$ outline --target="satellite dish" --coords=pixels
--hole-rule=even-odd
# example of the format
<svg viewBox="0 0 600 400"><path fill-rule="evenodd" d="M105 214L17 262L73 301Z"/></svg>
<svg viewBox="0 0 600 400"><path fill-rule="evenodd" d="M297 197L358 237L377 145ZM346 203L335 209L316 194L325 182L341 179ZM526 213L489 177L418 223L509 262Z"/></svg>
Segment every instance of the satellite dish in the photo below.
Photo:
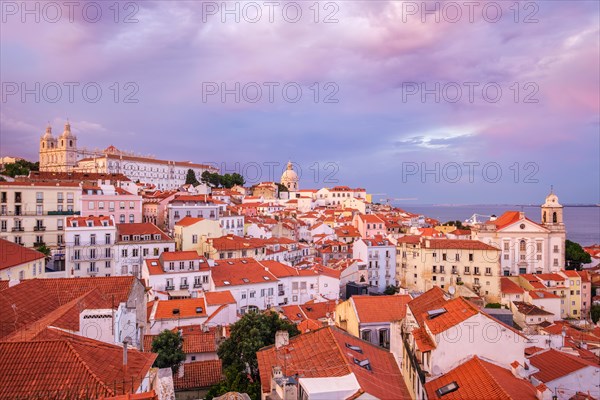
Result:
<svg viewBox="0 0 600 400"><path fill-rule="evenodd" d="M448 292L452 295L454 295L456 292L456 290L454 286L450 286L448 290Z"/></svg>

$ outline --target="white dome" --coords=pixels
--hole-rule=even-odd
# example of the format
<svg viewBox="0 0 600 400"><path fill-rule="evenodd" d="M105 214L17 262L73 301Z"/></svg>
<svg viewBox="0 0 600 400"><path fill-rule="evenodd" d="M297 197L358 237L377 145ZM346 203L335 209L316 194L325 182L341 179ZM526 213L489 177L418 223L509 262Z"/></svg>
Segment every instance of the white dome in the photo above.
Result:
<svg viewBox="0 0 600 400"><path fill-rule="evenodd" d="M287 168L284 172L281 177L281 183L284 184L287 182L298 182L299 179L297 174L293 169L292 163L288 162Z"/></svg>
<svg viewBox="0 0 600 400"><path fill-rule="evenodd" d="M558 198L551 190L551 193L546 197L545 202L543 206L546 207L559 207L561 206L559 202Z"/></svg>

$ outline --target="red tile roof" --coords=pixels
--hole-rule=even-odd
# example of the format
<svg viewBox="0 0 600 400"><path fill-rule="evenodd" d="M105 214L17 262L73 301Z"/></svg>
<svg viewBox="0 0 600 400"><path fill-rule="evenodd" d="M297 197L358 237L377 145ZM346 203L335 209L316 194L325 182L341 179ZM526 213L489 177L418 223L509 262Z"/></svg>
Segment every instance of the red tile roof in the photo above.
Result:
<svg viewBox="0 0 600 400"><path fill-rule="evenodd" d="M472 250L482 250L499 251L499 249L497 248L477 240L444 239L422 239L421 243L426 245L423 247L434 249L449 249ZM429 246L427 246L427 242L429 242Z"/></svg>
<svg viewBox="0 0 600 400"><path fill-rule="evenodd" d="M168 235L155 225L151 223L127 223L123 224L117 224L117 234L120 241L123 234L132 236L137 235L154 235L158 234L162 236L160 240L165 241L173 241ZM129 237L129 241L133 241L133 237ZM152 236L150 240L154 240L154 236Z"/></svg>
<svg viewBox="0 0 600 400"><path fill-rule="evenodd" d="M268 271L258 262L252 258L241 258L237 259L219 260L211 270L212 279L216 287L226 287L230 286L263 283L276 282L277 278L272 273Z"/></svg>
<svg viewBox="0 0 600 400"><path fill-rule="evenodd" d="M114 221L111 216L86 216L84 217L67 217L66 222L67 227L87 227L90 221L93 227L114 226Z"/></svg>
<svg viewBox="0 0 600 400"><path fill-rule="evenodd" d="M442 289L436 286L433 287L433 288L411 300L408 305L419 326L423 328L424 316L427 311L439 308L446 303L445 295Z"/></svg>
<svg viewBox="0 0 600 400"><path fill-rule="evenodd" d="M226 290L224 291L212 291L204 293L205 299L208 306L214 305L231 304L235 304L236 302L233 296L230 291Z"/></svg>
<svg viewBox="0 0 600 400"><path fill-rule="evenodd" d="M55 331L55 340L23 342L0 342L0 398L37 398L80 399L109 396L128 390L133 386L135 391L140 385L143 378L147 373L157 355L129 349L127 370L122 371L123 349L119 346L93 340L59 331Z"/></svg>
<svg viewBox="0 0 600 400"><path fill-rule="evenodd" d="M203 218L198 218L194 217L186 216L176 223L175 225L178 226L186 227L194 224L203 220L205 219Z"/></svg>
<svg viewBox="0 0 600 400"><path fill-rule="evenodd" d="M141 393L128 393L123 395L119 395L110 397L104 397L100 400L159 400L159 399L154 390L150 390L152 391Z"/></svg>
<svg viewBox="0 0 600 400"><path fill-rule="evenodd" d="M204 298L185 298L187 299L167 300L157 300L158 303L154 317L157 320L162 319L207 317L206 306ZM178 312L174 311L178 310Z"/></svg>
<svg viewBox="0 0 600 400"><path fill-rule="evenodd" d="M162 262L177 261L200 260L204 260L204 257L200 256L196 251L177 251L173 252L162 252L159 258Z"/></svg>
<svg viewBox="0 0 600 400"><path fill-rule="evenodd" d="M424 327L422 328L415 329L411 331L418 349L422 352L426 352L436 348L436 346L434 342L427 332L427 331Z"/></svg>
<svg viewBox="0 0 600 400"><path fill-rule="evenodd" d="M497 229L501 229L516 222L520 220L520 211L507 211L499 217L493 221L489 221L485 223L487 224L496 225Z"/></svg>
<svg viewBox="0 0 600 400"><path fill-rule="evenodd" d="M535 354L529 358L530 363L540 371L532 376L544 383L550 382L557 379L589 366L599 368L599 366L586 360L554 349L546 350Z"/></svg>
<svg viewBox="0 0 600 400"><path fill-rule="evenodd" d="M532 315L549 316L554 314L544 310L532 304L524 302L518 301L513 301L513 303L517 308L518 312L525 315Z"/></svg>
<svg viewBox="0 0 600 400"><path fill-rule="evenodd" d="M479 310L470 302L461 297L445 302L442 307L446 311L433 319L428 319L426 312L423 315L424 320L433 335L443 332L452 327L479 313Z"/></svg>
<svg viewBox="0 0 600 400"><path fill-rule="evenodd" d="M222 367L221 360L211 360L207 361L202 361L185 363L180 366L183 370L184 375L180 379L179 373L175 373L173 377L174 386L176 391L181 390L188 390L192 389L205 388L216 384L222 380Z"/></svg>
<svg viewBox="0 0 600 400"><path fill-rule="evenodd" d="M508 277L501 277L501 291L502 293L511 294L524 294L524 289L522 288Z"/></svg>
<svg viewBox="0 0 600 400"><path fill-rule="evenodd" d="M536 389L529 381L515 377L510 370L501 367L475 356L438 378L426 383L425 387L429 399L460 400L466 399L525 400L536 400ZM456 382L458 386L457 390L446 394L442 397L438 396L436 390L452 382Z"/></svg>
<svg viewBox="0 0 600 400"><path fill-rule="evenodd" d="M394 295L378 296L356 295L351 297L349 301L353 303L359 319L359 323L388 322L399 321L405 318L407 305L411 300L410 295Z"/></svg>
<svg viewBox="0 0 600 400"><path fill-rule="evenodd" d="M137 280L134 276L118 277L71 278L53 279L36 279L28 280L0 292L0 339L43 318L60 307L96 289L100 292L102 300L101 308L116 308L120 303L128 300L130 293ZM15 313L17 313L18 323L15 324Z"/></svg>
<svg viewBox="0 0 600 400"><path fill-rule="evenodd" d="M284 375L289 376L297 373L307 378L322 377L338 377L353 373L364 392L381 399L409 399L410 395L392 354L385 350L355 337L335 327L325 327L311 332L290 338L289 345L276 350L274 346L268 346L258 351L257 355L263 393L270 393L270 383L273 366L277 365L282 366ZM368 359L372 370L368 370L355 363L354 358L361 360ZM361 347L362 354L347 348L345 344ZM286 363L281 362L282 357L286 357Z"/></svg>
<svg viewBox="0 0 600 400"><path fill-rule="evenodd" d="M45 258L44 254L36 250L2 239L0 239L0 270L8 269L9 268Z"/></svg>

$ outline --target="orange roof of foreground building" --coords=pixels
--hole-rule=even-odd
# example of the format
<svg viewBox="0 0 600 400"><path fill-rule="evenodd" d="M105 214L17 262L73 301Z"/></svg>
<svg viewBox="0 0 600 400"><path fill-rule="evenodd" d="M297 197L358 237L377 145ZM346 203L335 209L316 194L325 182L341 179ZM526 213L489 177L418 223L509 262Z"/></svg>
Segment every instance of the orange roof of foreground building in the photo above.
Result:
<svg viewBox="0 0 600 400"><path fill-rule="evenodd" d="M407 304L410 309L419 326L423 326L424 319L424 314L429 310L435 309L440 307L446 303L445 295L442 289L436 286L433 287L433 288L413 299Z"/></svg>
<svg viewBox="0 0 600 400"><path fill-rule="evenodd" d="M424 384L429 399L459 400L466 399L491 399L537 400L535 386L526 380L515 377L510 370L501 367L475 356L442 376ZM455 381L459 388L442 396L438 396L437 390Z"/></svg>
<svg viewBox="0 0 600 400"><path fill-rule="evenodd" d="M55 279L38 279L26 280L15 286L0 291L0 339L10 334L26 327L31 323L35 323L61 307L87 294L95 289L99 291L101 301L94 301L95 308L115 308L122 302L126 301L137 279L131 275L121 277L106 277ZM15 324L15 312L18 318Z"/></svg>
<svg viewBox="0 0 600 400"><path fill-rule="evenodd" d="M8 268L34 261L44 259L45 255L38 251L0 238L0 270L8 269Z"/></svg>
<svg viewBox="0 0 600 400"><path fill-rule="evenodd" d="M229 290L224 291L220 291L216 292L217 291L204 292L204 296L207 304L209 306L213 305L234 304L236 303L235 299Z"/></svg>
<svg viewBox="0 0 600 400"><path fill-rule="evenodd" d="M360 323L385 322L389 322L402 320L406 314L406 310L407 304L413 299L408 295L393 295L379 296L355 295L350 299L354 304Z"/></svg>
<svg viewBox="0 0 600 400"><path fill-rule="evenodd" d="M479 313L479 310L470 302L460 297L448 301L440 308L446 311L432 319L427 319L427 315L426 311L423 315L424 320L432 333L433 334L438 334L458 324Z"/></svg>
<svg viewBox="0 0 600 400"><path fill-rule="evenodd" d="M204 218L196 217L186 216L183 218L174 225L178 226L187 227L203 220L204 220Z"/></svg>
<svg viewBox="0 0 600 400"><path fill-rule="evenodd" d="M137 389L158 355L129 349L127 368L124 372L122 365L123 355L122 347L93 340L59 331L55 331L55 339L25 342L0 342L0 398L36 398L81 399L111 396L129 389L133 385Z"/></svg>
<svg viewBox="0 0 600 400"><path fill-rule="evenodd" d="M409 399L410 395L392 354L384 349L361 340L335 327L325 327L315 331L290 338L289 345L276 350L275 346L270 346L260 349L257 354L262 389L262 393L270 393L271 385L272 367L276 365L282 366L282 373L287 376L298 374L305 378L330 377L339 377L354 373L359 384L364 392L381 399ZM371 369L369 370L355 363L354 358L361 360L368 359ZM346 345L359 347L362 352L352 350ZM280 358L285 354L286 362L282 363Z"/></svg>
<svg viewBox="0 0 600 400"><path fill-rule="evenodd" d="M219 287L274 282L278 280L274 275L253 258L241 258L237 259L220 260L215 262L215 266L211 269L211 273L215 286Z"/></svg>

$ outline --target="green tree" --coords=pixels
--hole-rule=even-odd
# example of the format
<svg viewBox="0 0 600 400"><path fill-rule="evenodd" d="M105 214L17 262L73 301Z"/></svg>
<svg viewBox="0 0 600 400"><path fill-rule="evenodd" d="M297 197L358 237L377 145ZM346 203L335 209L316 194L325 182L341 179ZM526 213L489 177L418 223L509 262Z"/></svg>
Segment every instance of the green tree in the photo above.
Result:
<svg viewBox="0 0 600 400"><path fill-rule="evenodd" d="M596 325L600 319L600 305L596 304L594 305L592 305L590 312L590 316L592 320Z"/></svg>
<svg viewBox="0 0 600 400"><path fill-rule="evenodd" d="M51 253L51 249L44 244L41 245L34 248L45 255L45 259L46 261L50 259Z"/></svg>
<svg viewBox="0 0 600 400"><path fill-rule="evenodd" d="M18 160L14 163L5 164L0 173L7 176L14 177L18 175L28 175L30 171L39 171L39 162L32 163L26 160Z"/></svg>
<svg viewBox="0 0 600 400"><path fill-rule="evenodd" d="M455 226L457 230L458 229L470 229L470 228L463 225L461 221L457 220L453 220L455 221L448 221L441 225L446 226Z"/></svg>
<svg viewBox="0 0 600 400"><path fill-rule="evenodd" d="M154 366L160 368L171 368L174 374L177 372L181 362L185 360L185 354L183 351L183 337L178 333L173 332L169 330L164 330L158 335L154 339L152 343L152 352L159 354L154 363Z"/></svg>
<svg viewBox="0 0 600 400"><path fill-rule="evenodd" d="M223 364L224 380L210 389L206 398L211 399L230 391L245 393L249 394L252 399L260 399L261 392L260 381L256 352L263 347L274 344L276 331L287 330L291 338L299 333L297 327L288 321L281 319L277 313L273 312L262 313L251 312L246 314L237 322L231 326L230 337L219 346L217 353Z"/></svg>
<svg viewBox="0 0 600 400"><path fill-rule="evenodd" d="M498 309L502 308L501 304L499 303L489 303L485 305L485 308L489 308Z"/></svg>
<svg viewBox="0 0 600 400"><path fill-rule="evenodd" d="M393 285L388 285L384 291L383 294L386 295L393 295L399 292L399 288Z"/></svg>
<svg viewBox="0 0 600 400"><path fill-rule="evenodd" d="M194 186L199 184L199 181L198 181L194 171L192 169L188 169L186 177L186 182L184 183L189 184L194 185Z"/></svg>
<svg viewBox="0 0 600 400"><path fill-rule="evenodd" d="M573 242L569 240L566 240L565 245L565 263L566 269L572 270L574 269L576 270L581 268L581 264L591 262L591 255L584 251L580 244Z"/></svg>

